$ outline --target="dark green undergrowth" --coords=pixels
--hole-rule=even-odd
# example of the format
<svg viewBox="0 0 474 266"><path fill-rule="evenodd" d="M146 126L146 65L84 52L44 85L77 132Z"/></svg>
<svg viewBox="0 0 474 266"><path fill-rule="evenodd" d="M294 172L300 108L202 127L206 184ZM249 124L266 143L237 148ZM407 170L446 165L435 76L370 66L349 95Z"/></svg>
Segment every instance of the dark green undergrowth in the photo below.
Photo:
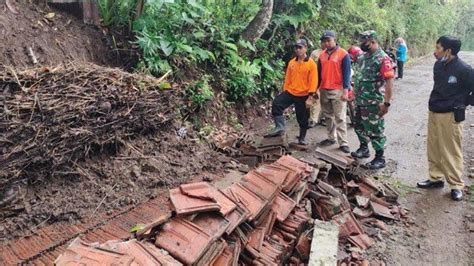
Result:
<svg viewBox="0 0 474 266"><path fill-rule="evenodd" d="M442 34L455 34L464 38L466 48L472 48L474 23L473 17L474 3L469 0L434 1L430 0L274 0L271 19L262 36L252 43L243 39L241 34L260 9L261 1L239 0L204 0L200 1L186 0L98 0L101 14L105 25L111 27L126 28L133 32L134 39L129 41L139 46L141 59L135 70L159 76L172 69L174 81L188 85L184 90L193 110L200 109L209 102L216 100L214 91L223 92L227 101L233 104L241 104L255 97L272 97L281 87L286 62L292 57L292 42L297 38L305 36L313 45L312 50L318 47L320 33L326 29L333 29L338 35L338 41L341 46L347 48L350 44L355 43L360 32L370 29L376 30L384 47L393 46L394 38L403 37L407 42L411 58L430 53L433 49L435 40Z"/></svg>

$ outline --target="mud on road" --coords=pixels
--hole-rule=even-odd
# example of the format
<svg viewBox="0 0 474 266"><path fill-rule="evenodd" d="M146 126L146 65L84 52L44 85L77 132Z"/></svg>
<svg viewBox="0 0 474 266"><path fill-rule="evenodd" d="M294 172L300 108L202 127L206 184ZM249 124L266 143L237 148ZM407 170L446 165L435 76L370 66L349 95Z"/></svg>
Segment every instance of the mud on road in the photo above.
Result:
<svg viewBox="0 0 474 266"><path fill-rule="evenodd" d="M401 201L404 206L410 209L411 215L411 222L404 224L391 224L390 229L390 235L381 237L375 246L368 250L366 255L373 258L380 258L389 265L474 265L474 199L472 194L465 196L463 201L455 202L450 199L450 191L448 187L434 190L420 190L416 188L416 183L426 179L428 167L426 153L426 140L428 113L427 106L428 100L433 84L432 68L435 60L431 55L418 60L406 69L404 80L396 80L392 106L386 118L386 134L388 138L388 146L386 152L388 167L382 172L370 173L375 177L388 181L400 190L403 196ZM474 164L474 108L470 107L466 114L464 129L463 149L465 162L464 180L469 187L473 182L468 176ZM311 156L310 151L316 149L316 143L326 138L326 130L321 125L308 131L309 139L312 144L307 156ZM358 149L358 142L353 129L348 127L349 144L352 150ZM474 52L460 53L460 58L474 66ZM294 138L298 133L298 128L293 122L290 127L289 137ZM337 152L337 145L329 148Z"/></svg>

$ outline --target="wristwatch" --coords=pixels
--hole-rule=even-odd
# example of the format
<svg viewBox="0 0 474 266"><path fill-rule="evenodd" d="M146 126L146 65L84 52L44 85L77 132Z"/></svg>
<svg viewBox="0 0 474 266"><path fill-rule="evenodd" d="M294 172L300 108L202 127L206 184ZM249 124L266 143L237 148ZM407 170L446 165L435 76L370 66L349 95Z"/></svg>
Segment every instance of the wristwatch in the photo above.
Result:
<svg viewBox="0 0 474 266"><path fill-rule="evenodd" d="M384 102L384 104L386 107L390 107L392 105L388 102Z"/></svg>

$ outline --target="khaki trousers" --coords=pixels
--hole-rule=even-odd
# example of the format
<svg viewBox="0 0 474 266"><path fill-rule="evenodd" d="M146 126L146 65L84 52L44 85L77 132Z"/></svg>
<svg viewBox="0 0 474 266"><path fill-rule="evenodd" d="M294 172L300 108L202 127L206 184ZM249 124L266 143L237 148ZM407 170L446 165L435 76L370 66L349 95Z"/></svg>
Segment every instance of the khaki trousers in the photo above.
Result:
<svg viewBox="0 0 474 266"><path fill-rule="evenodd" d="M321 110L320 97L317 98L319 99L315 99L313 104L310 109L310 121L312 121L315 123L313 124L318 124L320 121ZM319 97L319 90L317 93Z"/></svg>
<svg viewBox="0 0 474 266"><path fill-rule="evenodd" d="M347 139L347 127L346 122L347 102L340 100L343 93L343 89L336 89L330 90L324 89L320 89L321 108L324 116L326 120L326 124L328 135L328 139L333 140L337 140L340 146L348 144Z"/></svg>
<svg viewBox="0 0 474 266"><path fill-rule="evenodd" d="M455 122L453 113L435 113L430 111L428 121L427 151L429 167L429 178L434 181L442 180L444 176L451 189L464 189L464 183L462 179L463 163L463 158L461 146L463 130L463 124Z"/></svg>

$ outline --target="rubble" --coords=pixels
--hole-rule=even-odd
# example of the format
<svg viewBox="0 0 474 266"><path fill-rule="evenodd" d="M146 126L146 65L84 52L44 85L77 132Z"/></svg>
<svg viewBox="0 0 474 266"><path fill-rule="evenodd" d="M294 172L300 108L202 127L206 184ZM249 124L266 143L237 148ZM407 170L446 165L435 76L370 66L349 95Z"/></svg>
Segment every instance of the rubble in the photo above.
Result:
<svg viewBox="0 0 474 266"><path fill-rule="evenodd" d="M310 162L300 160L288 155L283 155L273 163L261 165L250 171L238 181L226 187L216 188L211 183L203 182L185 184L170 190L170 200L176 215L163 217L146 226L135 234L135 240L107 242L103 245L87 243L79 239L75 240L57 262L64 262L66 258L74 262L93 261L94 256L104 256L109 259L125 263L139 260L136 246L127 250L119 249L127 245L138 245L153 249L150 253L169 254L165 256L187 265L227 265L250 264L258 265L310 263L312 265L336 265L336 258L338 242L343 246L348 245L348 255L342 263L353 265L362 265L366 262L361 252L371 247L374 243L372 230L388 230L386 224L375 218L392 219L401 219L407 215L406 210L396 205L394 190L376 184L365 178L348 182L340 174L341 162L337 167L337 171L331 171L334 155L325 151L322 160ZM70 254L78 253L78 244L85 255L75 257ZM115 253L108 255L101 254L115 248ZM242 144L248 152L250 146ZM268 141L267 145L278 142ZM97 252L97 247L104 248ZM389 197L391 203L386 202Z"/></svg>
<svg viewBox="0 0 474 266"><path fill-rule="evenodd" d="M52 176L73 173L81 173L78 164L85 159L106 150L115 153L129 139L150 133L168 129L176 115L174 103L178 99L173 91L160 89L161 80L149 77L94 65L77 65L71 64L51 68L43 67L22 71L16 71L12 68L0 64L0 73L1 86L6 88L0 106L6 112L0 118L0 131L4 132L2 136L2 155L0 159L0 188L21 179L26 178L31 182L48 179Z"/></svg>

